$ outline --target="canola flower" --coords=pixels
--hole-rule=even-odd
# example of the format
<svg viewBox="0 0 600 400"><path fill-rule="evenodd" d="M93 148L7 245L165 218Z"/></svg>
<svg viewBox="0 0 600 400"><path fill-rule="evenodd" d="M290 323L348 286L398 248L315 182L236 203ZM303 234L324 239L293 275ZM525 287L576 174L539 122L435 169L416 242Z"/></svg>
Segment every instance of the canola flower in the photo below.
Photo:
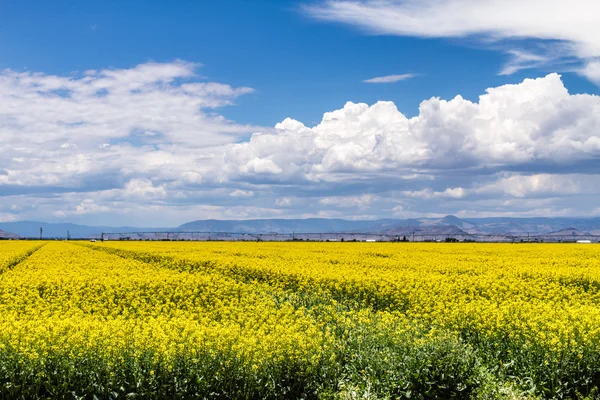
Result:
<svg viewBox="0 0 600 400"><path fill-rule="evenodd" d="M132 242L76 243L31 243L0 260L18 260L0 272L0 391L3 398L68 398L90 396L101 398L392 398L539 398L594 397L598 391L600 360L600 247L563 245L318 243Z"/></svg>

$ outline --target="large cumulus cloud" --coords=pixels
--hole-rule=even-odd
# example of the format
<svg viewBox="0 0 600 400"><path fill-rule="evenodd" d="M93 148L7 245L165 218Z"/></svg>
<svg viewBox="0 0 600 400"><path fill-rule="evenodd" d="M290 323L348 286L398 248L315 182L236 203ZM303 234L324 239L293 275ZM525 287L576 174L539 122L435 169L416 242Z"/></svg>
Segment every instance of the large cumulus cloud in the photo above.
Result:
<svg viewBox="0 0 600 400"><path fill-rule="evenodd" d="M600 159L600 97L588 95L569 95L558 74L551 74L546 77L490 89L475 103L458 96L448 101L434 98L421 102L418 116L409 119L400 112L392 102L379 102L374 105L347 103L342 109L326 113L318 126L308 128L298 121L287 119L276 126L277 133L253 135L249 142L232 148L237 160L242 163L269 163L268 173L284 176L295 176L300 172L309 180L333 180L340 174L384 173L390 171L445 173L449 170L488 169L494 171L505 169L528 172L531 168L568 168L572 170L587 170L589 163Z"/></svg>

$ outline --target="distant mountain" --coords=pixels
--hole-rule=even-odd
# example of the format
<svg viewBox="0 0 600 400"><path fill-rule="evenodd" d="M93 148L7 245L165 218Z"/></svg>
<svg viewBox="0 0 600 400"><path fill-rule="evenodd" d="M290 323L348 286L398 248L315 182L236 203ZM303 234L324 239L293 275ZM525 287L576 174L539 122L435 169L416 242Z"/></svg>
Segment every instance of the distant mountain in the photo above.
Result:
<svg viewBox="0 0 600 400"><path fill-rule="evenodd" d="M290 233L294 232L301 233L349 232L365 230L369 230L375 221L356 221L337 219L310 218L308 219L267 219L245 220L200 220L187 223L180 226L176 229L181 231L218 232L245 233ZM380 220L379 223L388 223L392 226L398 220Z"/></svg>
<svg viewBox="0 0 600 400"><path fill-rule="evenodd" d="M588 236L592 234L588 232L583 232L578 230L574 228L566 228L558 231L551 232L546 234L548 236Z"/></svg>
<svg viewBox="0 0 600 400"><path fill-rule="evenodd" d="M466 233L454 225L439 225L435 221L411 219L397 220L391 219L371 221L367 220L357 221L352 221L340 219L315 219L275 219L253 220L233 220L229 221L215 220L204 220L187 223L177 228L181 231L249 233L258 233L262 234L273 233L285 234L294 232L299 234L304 233L329 233L334 232L359 233L377 233L393 235L408 235L413 233L421 235L458 235Z"/></svg>
<svg viewBox="0 0 600 400"><path fill-rule="evenodd" d="M590 234L600 235L600 218L459 218L451 215L441 218L387 219L375 220L353 220L314 218L304 219L205 220L192 221L175 228L153 228L89 226L65 223L49 223L30 221L0 223L0 229L26 238L39 237L42 226L44 238L65 238L68 232L72 238L99 237L102 233L151 232L182 231L187 232L218 232L263 234L276 233L280 234L293 233L331 233L335 232L354 233L377 233L393 235L410 235L414 232L419 235L438 235L493 234L531 235L550 234L558 236L572 235L583 236Z"/></svg>
<svg viewBox="0 0 600 400"><path fill-rule="evenodd" d="M443 235L447 236L462 235L468 234L466 232L455 226L417 226L419 227L411 226L400 226L389 230L376 233L382 233L390 235L401 236L406 236L417 235L421 236L425 235Z"/></svg>
<svg viewBox="0 0 600 400"><path fill-rule="evenodd" d="M465 219L465 221L474 225L472 229L466 231L470 233L494 233L517 234L529 234L533 235L540 234L546 234L569 228L584 232L590 232L596 230L600 230L600 218L479 218L477 219Z"/></svg>
<svg viewBox="0 0 600 400"><path fill-rule="evenodd" d="M246 220L200 220L184 224L176 229L183 231L190 231L246 233L308 233L353 232L391 234L410 234L414 231L424 235L430 234L434 235L489 234L537 235L560 231L566 229L572 229L583 233L600 234L600 218L474 218L462 219L455 216L448 216L441 218L426 218L367 220L355 221L339 219L268 219Z"/></svg>
<svg viewBox="0 0 600 400"><path fill-rule="evenodd" d="M0 239L18 239L19 237L19 236L13 233L0 230Z"/></svg>
<svg viewBox="0 0 600 400"><path fill-rule="evenodd" d="M104 232L111 232L115 233L128 232L143 232L164 231L168 229L164 228L147 228L125 227L92 226L80 225L68 223L50 223L31 221L23 221L19 222L8 222L0 223L0 229L11 232L23 238L40 238L40 226L43 230L42 235L45 238L67 238L67 231L71 238L78 238L99 237Z"/></svg>
<svg viewBox="0 0 600 400"><path fill-rule="evenodd" d="M373 221L368 232L390 234L407 234L415 231L415 234L429 234L436 235L453 234L457 235L471 233L473 226L472 224L453 216L449 216L442 218L432 218L412 219L377 221Z"/></svg>

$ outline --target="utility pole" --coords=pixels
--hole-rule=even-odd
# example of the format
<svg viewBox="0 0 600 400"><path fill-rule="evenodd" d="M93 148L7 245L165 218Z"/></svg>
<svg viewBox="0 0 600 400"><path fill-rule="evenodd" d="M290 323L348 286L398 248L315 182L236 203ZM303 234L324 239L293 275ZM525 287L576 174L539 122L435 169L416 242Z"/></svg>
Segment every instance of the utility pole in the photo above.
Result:
<svg viewBox="0 0 600 400"><path fill-rule="evenodd" d="M415 232L413 229L412 238L412 242L416 241L415 240Z"/></svg>
<svg viewBox="0 0 600 400"><path fill-rule="evenodd" d="M67 232L67 240L70 240L70 233L68 229Z"/></svg>
<svg viewBox="0 0 600 400"><path fill-rule="evenodd" d="M44 239L43 238L43 229L44 228L40 227L40 240Z"/></svg>

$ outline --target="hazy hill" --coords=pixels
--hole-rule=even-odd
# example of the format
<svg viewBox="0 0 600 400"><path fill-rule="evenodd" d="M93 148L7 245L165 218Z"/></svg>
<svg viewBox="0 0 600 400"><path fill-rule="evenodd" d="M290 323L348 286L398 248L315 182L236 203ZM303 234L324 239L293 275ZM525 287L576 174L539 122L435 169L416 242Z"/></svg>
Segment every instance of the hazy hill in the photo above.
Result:
<svg viewBox="0 0 600 400"><path fill-rule="evenodd" d="M374 220L353 220L314 218L304 219L206 220L191 221L178 227L149 228L96 226L89 226L65 223L49 223L30 221L0 223L0 229L24 237L39 237L41 226L44 238L65 238L68 230L72 238L99 237L102 232L122 233L129 232L149 232L182 231L248 233L328 233L332 232L365 233L381 233L397 235L422 234L442 235L479 234L495 234L534 235L551 233L561 235L576 233L587 234L600 234L600 218L459 218L455 216L447 216L442 218L388 219Z"/></svg>
<svg viewBox="0 0 600 400"><path fill-rule="evenodd" d="M112 232L116 233L137 231L142 232L158 231L165 230L165 228L148 228L126 227L90 226L67 223L50 223L31 221L23 221L19 222L10 222L0 223L0 229L14 233L24 238L38 238L40 235L40 227L43 227L43 238L66 238L68 232L72 238L76 238L99 237L104 232Z"/></svg>
<svg viewBox="0 0 600 400"><path fill-rule="evenodd" d="M207 231L259 233L289 233L293 232L302 233L351 232L402 234L406 232L418 231L422 234L459 234L463 233L478 234L501 234L532 235L549 233L569 229L585 233L600 233L600 218L475 218L463 219L453 216L447 216L442 218L392 219L354 221L339 219L268 219L246 220L202 220L186 223L176 229L184 231ZM453 227L457 229L444 229L442 227Z"/></svg>
<svg viewBox="0 0 600 400"><path fill-rule="evenodd" d="M19 236L13 233L0 230L0 239L18 239L19 237Z"/></svg>
<svg viewBox="0 0 600 400"><path fill-rule="evenodd" d="M202 220L190 222L182 225L176 229L186 231L208 231L231 232L237 233L241 232L256 233L290 233L294 232L301 233L349 232L365 230L369 231L374 224L374 221L354 221L339 219L308 218L310 219L267 219L245 220ZM382 220L378 222L392 226L397 223L397 220Z"/></svg>
<svg viewBox="0 0 600 400"><path fill-rule="evenodd" d="M551 236L588 236L591 234L588 232L583 232L578 230L574 228L567 228L557 231L551 232L546 235Z"/></svg>
<svg viewBox="0 0 600 400"><path fill-rule="evenodd" d="M418 226L420 227L412 226L401 226L381 232L390 235L404 236L419 235L445 235L449 236L456 235L465 235L466 232L455 226L424 226L426 227Z"/></svg>

